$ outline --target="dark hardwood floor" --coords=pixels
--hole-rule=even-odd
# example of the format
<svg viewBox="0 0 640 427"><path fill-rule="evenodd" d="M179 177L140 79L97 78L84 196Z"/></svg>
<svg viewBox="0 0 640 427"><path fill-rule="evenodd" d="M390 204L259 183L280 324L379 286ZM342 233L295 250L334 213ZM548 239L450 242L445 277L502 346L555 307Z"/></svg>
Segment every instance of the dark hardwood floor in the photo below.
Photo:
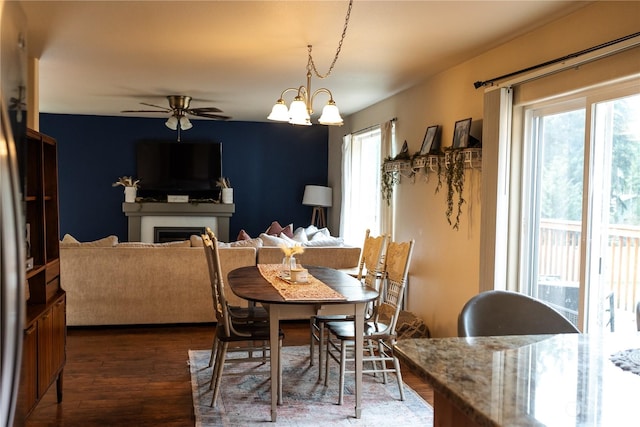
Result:
<svg viewBox="0 0 640 427"><path fill-rule="evenodd" d="M64 396L61 405L56 402L55 386L46 394L27 421L27 426L187 426L194 424L189 371L187 363L189 349L206 349L211 347L211 325L187 326L122 327L116 328L68 328L67 361L64 373ZM307 345L309 338L309 326L307 322L286 322L282 324L285 334L285 345ZM432 405L433 393L431 388L405 367L403 373L404 381Z"/></svg>

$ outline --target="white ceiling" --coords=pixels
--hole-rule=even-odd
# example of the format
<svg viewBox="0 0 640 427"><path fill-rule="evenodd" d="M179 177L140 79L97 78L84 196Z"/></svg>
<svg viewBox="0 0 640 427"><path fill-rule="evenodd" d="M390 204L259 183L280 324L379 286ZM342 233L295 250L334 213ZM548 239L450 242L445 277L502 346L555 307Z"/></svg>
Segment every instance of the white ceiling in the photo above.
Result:
<svg viewBox="0 0 640 427"><path fill-rule="evenodd" d="M313 56L320 73L325 73L334 57L343 28L348 1L22 1L29 27L28 44L31 55L39 59L40 112L118 116L123 109L146 109L140 101L167 107L166 95L176 94L193 96L191 108L217 106L234 120L263 121L284 88L305 84L308 44L313 44ZM407 88L427 77L466 60L587 4L574 1L391 1L355 0L345 42L332 74L326 79L312 78L312 91L322 86L330 89L343 115L351 114ZM319 94L313 106L318 113L327 98ZM479 72L475 80L493 77Z"/></svg>

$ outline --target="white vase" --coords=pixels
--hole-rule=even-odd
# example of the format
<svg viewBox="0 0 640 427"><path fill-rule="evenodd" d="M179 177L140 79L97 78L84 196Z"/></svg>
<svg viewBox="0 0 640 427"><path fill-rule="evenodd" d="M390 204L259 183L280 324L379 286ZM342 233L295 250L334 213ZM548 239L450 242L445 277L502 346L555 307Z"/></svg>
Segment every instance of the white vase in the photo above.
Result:
<svg viewBox="0 0 640 427"><path fill-rule="evenodd" d="M138 190L134 187L125 187L124 190L125 198L125 202L128 203L134 203L136 199L137 191Z"/></svg>
<svg viewBox="0 0 640 427"><path fill-rule="evenodd" d="M221 189L222 199L222 203L225 204L232 204L233 202L233 188L223 188Z"/></svg>

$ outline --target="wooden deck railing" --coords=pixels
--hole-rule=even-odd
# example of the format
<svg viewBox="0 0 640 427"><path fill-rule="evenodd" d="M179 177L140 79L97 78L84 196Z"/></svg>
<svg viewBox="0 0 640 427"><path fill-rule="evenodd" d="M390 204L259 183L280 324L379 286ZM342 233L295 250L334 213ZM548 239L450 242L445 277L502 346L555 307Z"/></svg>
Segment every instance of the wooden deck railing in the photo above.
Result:
<svg viewBox="0 0 640 427"><path fill-rule="evenodd" d="M635 226L613 225L608 228L608 258L608 262L603 261L605 295L613 292L615 309L634 312L636 302L640 300L640 227ZM579 222L554 220L543 220L540 225L539 264L538 269L539 277L551 278L564 282L579 284L581 231Z"/></svg>

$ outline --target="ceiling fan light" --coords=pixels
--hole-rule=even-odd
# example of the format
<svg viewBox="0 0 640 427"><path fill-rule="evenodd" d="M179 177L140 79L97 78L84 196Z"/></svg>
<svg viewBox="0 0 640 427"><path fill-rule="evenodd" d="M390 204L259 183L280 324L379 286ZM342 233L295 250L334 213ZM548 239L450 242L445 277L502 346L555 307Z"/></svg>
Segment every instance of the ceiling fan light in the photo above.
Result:
<svg viewBox="0 0 640 427"><path fill-rule="evenodd" d="M168 128L172 130L176 130L178 125L178 120L175 116L171 116L165 123L165 124Z"/></svg>
<svg viewBox="0 0 640 427"><path fill-rule="evenodd" d="M273 107L271 112L267 118L270 120L286 122L289 121L289 112L284 100L280 98Z"/></svg>
<svg viewBox="0 0 640 427"><path fill-rule="evenodd" d="M340 115L339 110L334 101L331 99L323 109L322 114L318 121L320 124L329 125L336 125L340 126L343 125L343 120Z"/></svg>
<svg viewBox="0 0 640 427"><path fill-rule="evenodd" d="M193 126L189 120L186 116L182 116L179 121L181 130L188 130L192 128Z"/></svg>

